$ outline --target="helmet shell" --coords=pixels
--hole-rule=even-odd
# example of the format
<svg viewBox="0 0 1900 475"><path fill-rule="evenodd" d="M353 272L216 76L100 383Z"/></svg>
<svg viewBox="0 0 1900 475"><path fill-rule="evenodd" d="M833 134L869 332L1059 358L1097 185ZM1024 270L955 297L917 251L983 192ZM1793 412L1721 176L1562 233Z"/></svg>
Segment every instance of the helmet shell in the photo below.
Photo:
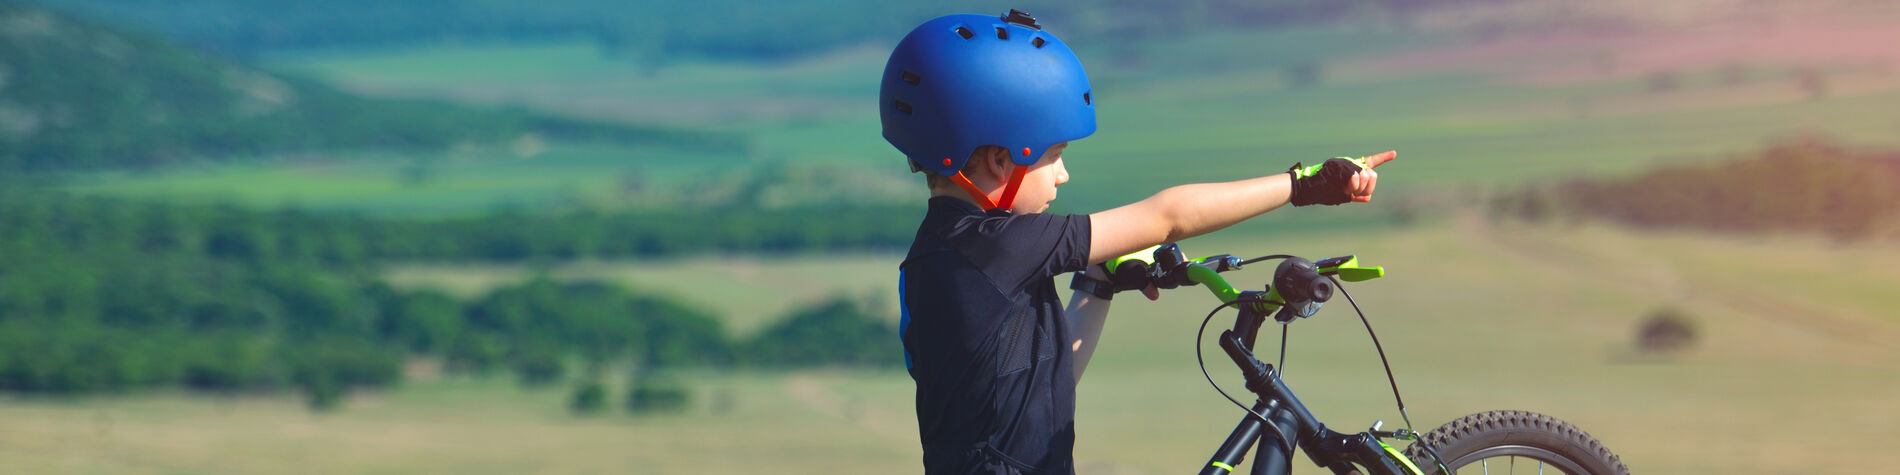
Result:
<svg viewBox="0 0 1900 475"><path fill-rule="evenodd" d="M1047 32L987 15L965 14L933 18L913 30L894 49L883 73L878 104L884 137L919 167L946 176L956 174L980 145L1003 146L1017 165L1033 165L1052 145L1089 136L1097 129L1090 86L1080 61L1061 40Z"/></svg>

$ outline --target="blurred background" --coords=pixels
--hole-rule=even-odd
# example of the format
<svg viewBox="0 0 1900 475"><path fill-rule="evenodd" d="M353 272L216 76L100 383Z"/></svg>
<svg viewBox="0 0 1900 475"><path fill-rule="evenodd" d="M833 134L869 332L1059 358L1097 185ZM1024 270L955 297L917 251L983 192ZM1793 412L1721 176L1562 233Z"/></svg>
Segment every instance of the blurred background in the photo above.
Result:
<svg viewBox="0 0 1900 475"><path fill-rule="evenodd" d="M1182 244L1189 254L1357 256L1389 277L1350 286L1380 332L1419 431L1481 409L1528 409L1567 419L1599 437L1637 473L1813 473L1879 471L1900 461L1900 218L1900 5L1885 1L1227 0L916 4L868 1L386 0L0 0L0 466L17 473L829 473L918 472L921 453L897 336L896 268L923 212L924 182L878 134L876 82L890 48L912 27L936 15L1027 10L1075 49L1091 73L1101 129L1068 149L1071 176L1052 212L1089 213L1139 199L1170 185L1258 176L1304 161L1398 149L1372 204L1285 210ZM1077 458L1080 473L1167 474L1199 468L1241 415L1205 384L1194 363L1194 327L1216 301L1190 287L1153 302L1121 298L1079 395ZM1399 424L1376 357L1357 319L1342 306L1294 326L1285 377L1320 418L1342 428ZM1236 273L1236 284L1264 286L1270 271ZM1228 390L1241 388L1229 369L1214 367Z"/></svg>

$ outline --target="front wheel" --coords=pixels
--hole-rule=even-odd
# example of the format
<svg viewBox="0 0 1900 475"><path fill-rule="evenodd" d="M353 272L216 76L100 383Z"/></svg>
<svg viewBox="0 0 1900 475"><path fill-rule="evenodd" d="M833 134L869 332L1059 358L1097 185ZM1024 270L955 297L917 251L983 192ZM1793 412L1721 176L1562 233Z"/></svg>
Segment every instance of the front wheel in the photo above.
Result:
<svg viewBox="0 0 1900 475"><path fill-rule="evenodd" d="M1423 435L1420 441L1407 448L1405 452L1426 474L1441 474L1438 463L1425 450L1425 445L1431 446L1451 473L1506 473L1553 473L1605 475L1628 475L1628 471L1619 458L1586 432L1570 424L1549 416L1525 411L1489 411L1459 418Z"/></svg>

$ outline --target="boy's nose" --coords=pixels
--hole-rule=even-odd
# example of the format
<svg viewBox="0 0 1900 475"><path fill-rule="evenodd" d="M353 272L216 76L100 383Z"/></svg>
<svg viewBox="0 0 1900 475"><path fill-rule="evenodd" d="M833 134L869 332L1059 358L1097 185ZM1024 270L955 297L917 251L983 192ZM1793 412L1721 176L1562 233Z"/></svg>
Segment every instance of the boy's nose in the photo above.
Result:
<svg viewBox="0 0 1900 475"><path fill-rule="evenodd" d="M1066 170L1066 167L1061 157L1059 155L1054 163L1056 175L1055 178L1055 184L1060 185L1065 184L1070 178Z"/></svg>

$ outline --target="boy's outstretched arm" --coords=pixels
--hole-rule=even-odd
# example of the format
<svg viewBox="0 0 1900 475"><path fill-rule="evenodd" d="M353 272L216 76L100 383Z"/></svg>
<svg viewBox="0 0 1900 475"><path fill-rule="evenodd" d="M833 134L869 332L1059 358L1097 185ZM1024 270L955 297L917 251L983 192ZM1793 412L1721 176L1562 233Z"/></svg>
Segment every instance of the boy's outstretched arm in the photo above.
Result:
<svg viewBox="0 0 1900 475"><path fill-rule="evenodd" d="M1089 262L1095 264L1159 244L1193 237L1221 229L1288 204L1292 196L1294 183L1290 173L1276 174L1239 181L1182 185L1169 188L1141 201L1090 215L1091 235ZM1373 169L1397 157L1394 150L1365 158L1366 167L1351 176L1343 185L1351 201L1361 202L1370 201L1378 175Z"/></svg>

